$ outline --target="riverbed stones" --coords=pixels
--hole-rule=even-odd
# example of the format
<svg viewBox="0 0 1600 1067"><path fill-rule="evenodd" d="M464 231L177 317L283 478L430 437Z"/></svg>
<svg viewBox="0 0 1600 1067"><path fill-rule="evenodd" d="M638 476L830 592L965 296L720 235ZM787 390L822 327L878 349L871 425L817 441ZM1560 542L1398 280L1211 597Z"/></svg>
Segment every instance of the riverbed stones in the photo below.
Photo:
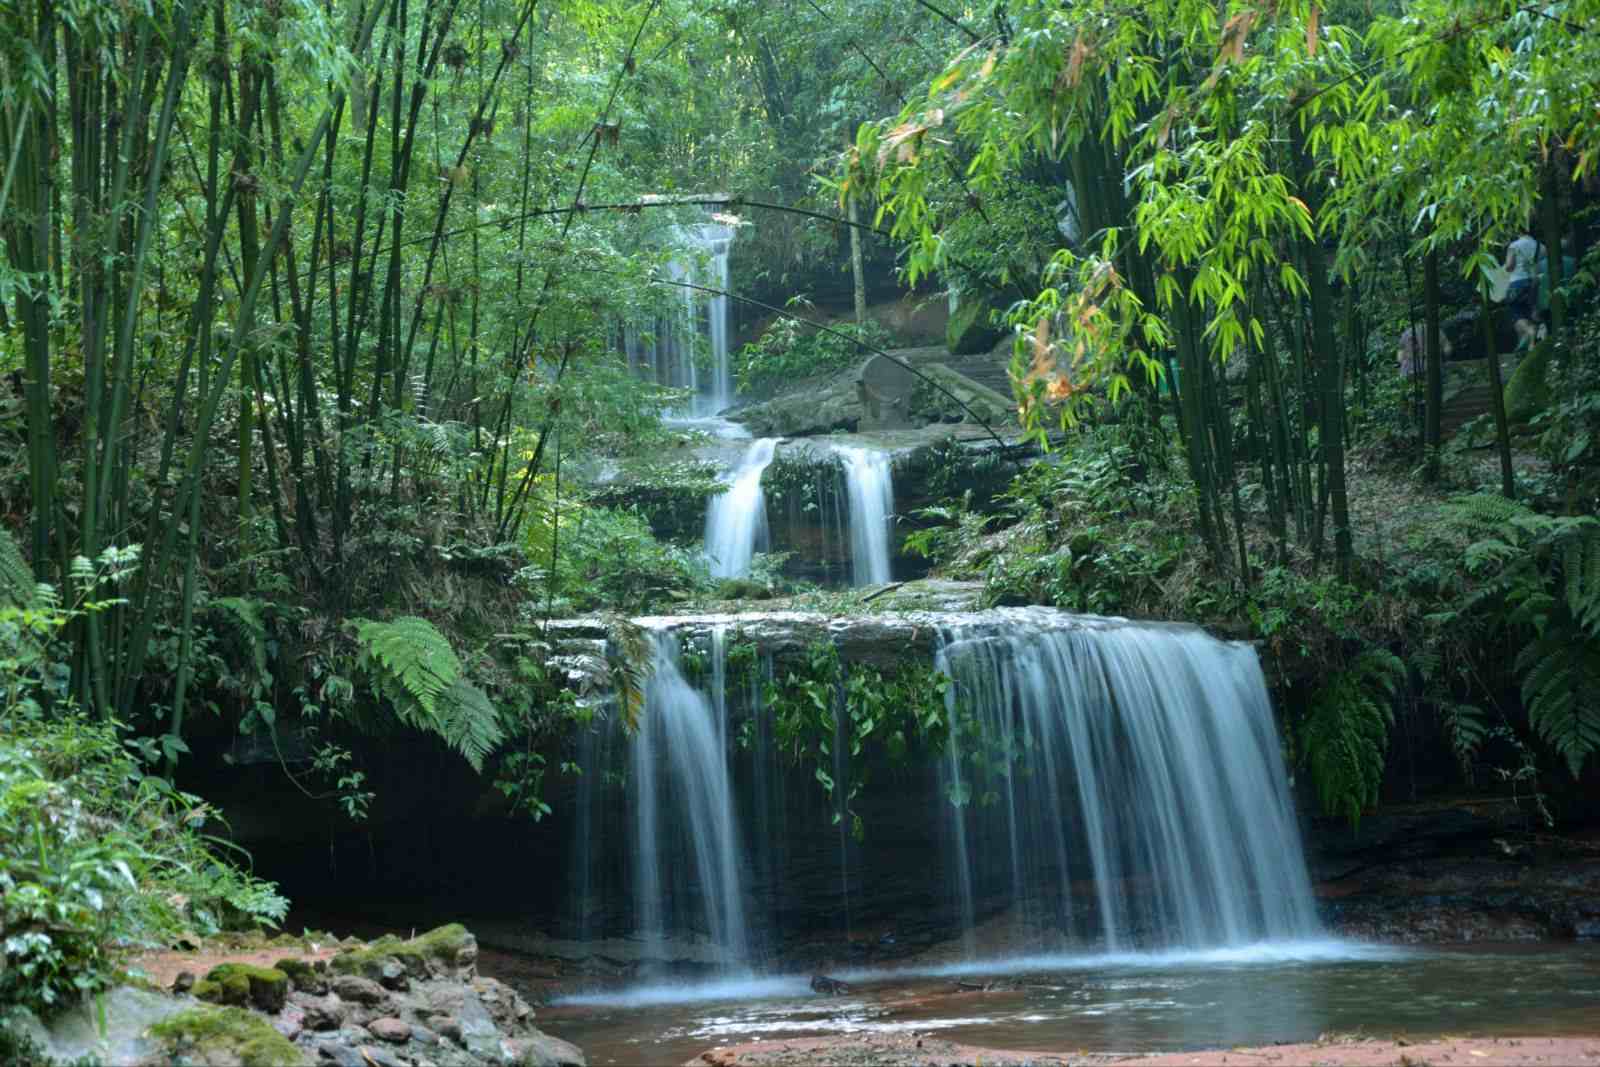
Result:
<svg viewBox="0 0 1600 1067"><path fill-rule="evenodd" d="M585 1067L586 1059L578 1047L558 1038L543 1034L534 1037L513 1040L509 1043L513 1057L511 1061L517 1067Z"/></svg>
<svg viewBox="0 0 1600 1067"><path fill-rule="evenodd" d="M332 992L340 998L351 1003L368 1007L390 1007L394 998L375 981L355 975L341 974L334 977L331 983Z"/></svg>
<svg viewBox="0 0 1600 1067"><path fill-rule="evenodd" d="M411 1039L412 1031L411 1027L401 1019L390 1016L376 1019L367 1024L367 1028L373 1035L381 1040L396 1044L403 1043Z"/></svg>
<svg viewBox="0 0 1600 1067"><path fill-rule="evenodd" d="M294 999L302 1014L303 1025L307 1029L315 1031L325 1031L337 1029L343 1024L345 1012L339 999L335 997L322 997L296 993Z"/></svg>

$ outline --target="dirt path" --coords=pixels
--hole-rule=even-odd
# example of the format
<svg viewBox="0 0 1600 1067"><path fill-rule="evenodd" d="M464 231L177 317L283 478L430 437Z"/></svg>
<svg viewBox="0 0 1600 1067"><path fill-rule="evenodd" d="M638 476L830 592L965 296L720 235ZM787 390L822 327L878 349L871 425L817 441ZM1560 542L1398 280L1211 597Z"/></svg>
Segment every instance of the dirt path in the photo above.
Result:
<svg viewBox="0 0 1600 1067"><path fill-rule="evenodd" d="M986 1067L1184 1067L1271 1065L1278 1067L1589 1067L1600 1067L1600 1037L1450 1038L1414 1043L1399 1040L1337 1039L1310 1043L1125 1057L1118 1054L999 1050L910 1035L861 1035L759 1042L704 1052L685 1067L796 1067L813 1064L832 1064L841 1067L929 1067L978 1063Z"/></svg>
<svg viewBox="0 0 1600 1067"><path fill-rule="evenodd" d="M285 958L299 959L308 963L330 958L347 946L331 941L310 950L293 946L230 949L223 947L211 947L194 951L169 950L142 954L129 961L129 969L142 972L163 989L170 988L179 973L188 972L202 979L212 968L225 963L242 963L266 968Z"/></svg>

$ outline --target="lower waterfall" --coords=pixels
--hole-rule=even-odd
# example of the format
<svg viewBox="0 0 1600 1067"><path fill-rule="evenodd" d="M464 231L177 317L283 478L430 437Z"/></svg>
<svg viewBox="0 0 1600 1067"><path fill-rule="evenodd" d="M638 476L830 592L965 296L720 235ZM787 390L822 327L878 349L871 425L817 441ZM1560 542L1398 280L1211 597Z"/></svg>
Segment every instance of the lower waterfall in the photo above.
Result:
<svg viewBox="0 0 1600 1067"><path fill-rule="evenodd" d="M1033 940L1099 946L1106 950L1212 947L1317 935L1318 925L1265 683L1252 648L1215 640L1196 629L1105 620L1104 625L1033 632L960 624L947 632L938 664L954 683L946 697L955 723L946 759L946 789L966 803L951 810L955 887L969 933L981 911L1008 911Z"/></svg>
<svg viewBox="0 0 1600 1067"><path fill-rule="evenodd" d="M745 913L744 863L727 760L726 726L707 696L689 685L681 673L678 644L669 634L653 633L651 674L639 726L631 742L633 833L630 851L636 930L648 942L688 929L707 936L726 964L747 963L750 953Z"/></svg>
<svg viewBox="0 0 1600 1067"><path fill-rule="evenodd" d="M1254 651L1183 626L1136 623L1030 608L915 616L895 625L920 632L923 662L952 680L946 694L951 726L947 748L918 757L920 770L873 770L897 783L863 798L865 840L848 846L837 819L845 811L820 795L812 767L788 768L763 706L763 680L794 667L791 659L772 660L787 626L810 626L843 642L842 620L801 613L647 619L652 663L638 728L630 737L611 725L587 736L582 752L597 762L579 778L576 918L581 937L624 937L651 947L648 959L698 961L728 970L786 958L784 945L854 945L846 921L857 930L913 932L929 946L964 936L968 958L1064 951L1117 953L1238 947L1321 937L1268 697Z"/></svg>

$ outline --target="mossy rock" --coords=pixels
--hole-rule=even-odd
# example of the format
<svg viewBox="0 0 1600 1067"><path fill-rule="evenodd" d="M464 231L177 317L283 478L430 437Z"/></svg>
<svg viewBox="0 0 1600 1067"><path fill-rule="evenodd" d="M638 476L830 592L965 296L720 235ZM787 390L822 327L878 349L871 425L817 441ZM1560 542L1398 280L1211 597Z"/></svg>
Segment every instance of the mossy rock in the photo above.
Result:
<svg viewBox="0 0 1600 1067"><path fill-rule="evenodd" d="M1513 423L1525 423L1547 408L1550 402L1550 392L1548 379L1553 347L1546 341L1535 346L1516 367L1505 387L1505 405L1508 419Z"/></svg>
<svg viewBox="0 0 1600 1067"><path fill-rule="evenodd" d="M719 583L714 594L718 600L771 600L774 595L772 589L757 581L746 578L729 578Z"/></svg>
<svg viewBox="0 0 1600 1067"><path fill-rule="evenodd" d="M260 1016L240 1007L200 1007L185 1011L150 1027L149 1036L164 1044L170 1057L213 1065L240 1065L244 1067L280 1067L285 1064L300 1067L307 1063L301 1051Z"/></svg>
<svg viewBox="0 0 1600 1067"><path fill-rule="evenodd" d="M276 968L268 968L239 963L223 963L212 969L203 980L196 983L192 991L195 998L215 1004L234 1006L253 1006L265 1012L274 1013L282 1010L288 994L289 978L285 972Z"/></svg>
<svg viewBox="0 0 1600 1067"><path fill-rule="evenodd" d="M330 965L335 972L361 976L377 981L382 981L384 964L391 960L398 962L410 976L419 978L440 977L466 977L476 972L477 944L475 937L461 924L448 924L404 942L391 934L372 942L364 948L347 951L333 958Z"/></svg>
<svg viewBox="0 0 1600 1067"><path fill-rule="evenodd" d="M987 352L1005 335L1005 331L990 323L990 308L986 302L975 298L960 304L949 320L946 332L947 347L952 354L969 355Z"/></svg>

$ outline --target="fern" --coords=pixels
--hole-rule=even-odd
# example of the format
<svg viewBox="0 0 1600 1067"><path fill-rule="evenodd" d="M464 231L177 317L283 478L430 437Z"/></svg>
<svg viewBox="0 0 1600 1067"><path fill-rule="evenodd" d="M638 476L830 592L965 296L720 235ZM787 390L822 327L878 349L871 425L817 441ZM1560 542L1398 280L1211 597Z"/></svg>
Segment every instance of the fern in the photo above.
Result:
<svg viewBox="0 0 1600 1067"><path fill-rule="evenodd" d="M1382 778L1393 715L1391 702L1406 671L1399 658L1384 650L1370 650L1355 658L1347 669L1334 676L1313 698L1307 718L1301 729L1301 751L1305 754L1324 814L1344 816L1357 826L1363 807L1376 802Z"/></svg>
<svg viewBox="0 0 1600 1067"><path fill-rule="evenodd" d="M1572 530L1562 544L1561 564L1566 605L1573 619L1592 638L1600 638L1600 521L1585 516Z"/></svg>
<svg viewBox="0 0 1600 1067"><path fill-rule="evenodd" d="M610 671L619 700L619 708L624 728L630 734L636 731L644 708L646 687L653 668L653 650L645 631L630 620L618 616L608 619L608 656Z"/></svg>
<svg viewBox="0 0 1600 1067"><path fill-rule="evenodd" d="M1517 656L1516 669L1522 677L1522 693L1531 726L1537 735L1565 758L1573 776L1578 777L1588 756L1600 748L1600 642L1563 625L1552 625L1544 634L1530 642Z"/></svg>
<svg viewBox="0 0 1600 1067"><path fill-rule="evenodd" d="M436 735L480 773L485 759L504 738L498 712L486 694L464 677L461 665L446 637L424 618L408 616L385 622L357 618L352 624L361 650L359 664L371 678L375 693L390 702L398 719L406 726Z"/></svg>
<svg viewBox="0 0 1600 1067"><path fill-rule="evenodd" d="M427 620L413 616L404 616L388 622L354 619L355 635L362 648L363 664L378 680L384 694L393 701L410 700L431 719L436 715L439 697L461 676L460 664L447 639Z"/></svg>
<svg viewBox="0 0 1600 1067"><path fill-rule="evenodd" d="M463 678L457 678L438 700L439 713L436 732L476 770L481 773L484 761L493 751L503 738L498 710L483 691Z"/></svg>
<svg viewBox="0 0 1600 1067"><path fill-rule="evenodd" d="M1484 709L1474 705L1446 701L1441 703L1442 721L1445 734L1464 775L1470 780L1472 776L1472 764L1488 733L1488 726Z"/></svg>
<svg viewBox="0 0 1600 1067"><path fill-rule="evenodd" d="M0 527L0 601L9 601L20 607L26 608L34 606L38 596L38 590L32 570L9 532Z"/></svg>
<svg viewBox="0 0 1600 1067"><path fill-rule="evenodd" d="M265 678L268 672L267 657L267 630L261 602L250 598L240 597L225 597L210 601L209 606L223 623L240 641L249 654L258 678Z"/></svg>

